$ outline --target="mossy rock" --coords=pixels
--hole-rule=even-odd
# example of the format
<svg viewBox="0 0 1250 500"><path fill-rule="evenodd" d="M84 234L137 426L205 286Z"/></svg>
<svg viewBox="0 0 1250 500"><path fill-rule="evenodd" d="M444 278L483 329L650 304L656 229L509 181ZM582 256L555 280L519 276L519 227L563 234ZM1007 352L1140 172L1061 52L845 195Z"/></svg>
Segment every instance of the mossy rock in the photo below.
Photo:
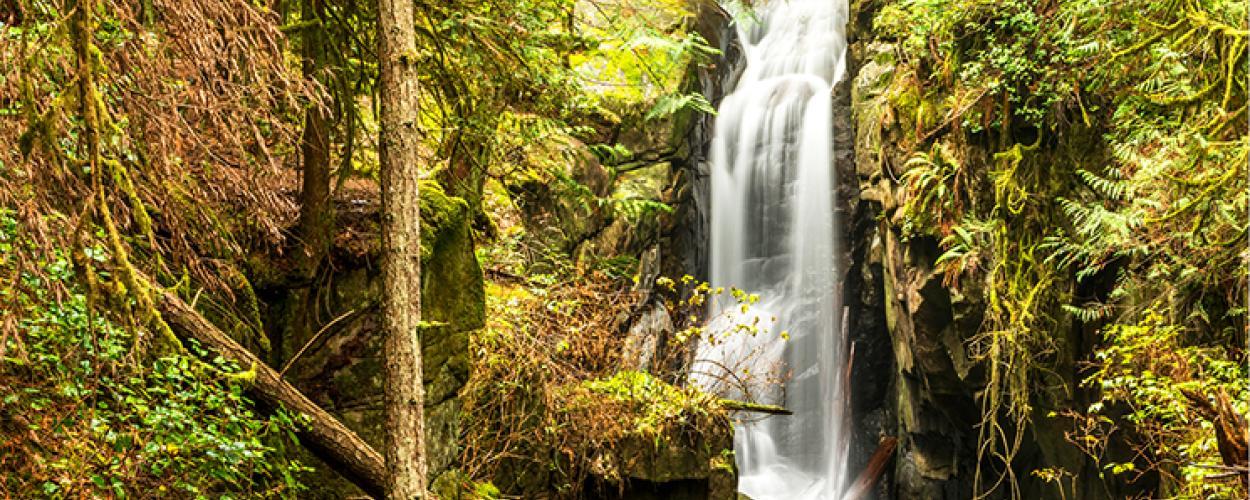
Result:
<svg viewBox="0 0 1250 500"><path fill-rule="evenodd" d="M384 439L382 336L380 318L381 287L379 215L378 204L367 204L339 216L344 228L333 250L333 270L317 300L319 325L355 309L366 311L336 325L300 359L287 376L319 404L336 414L347 426L380 451ZM437 478L443 471L453 467L459 449L456 440L460 427L458 394L469 376L469 334L485 324L485 298L483 274L475 253L471 230L471 210L464 200L449 195L435 182L421 183L422 319L432 325L422 330L423 376L426 392L426 426L429 441L446 444L429 449L430 478ZM316 474L317 490L308 498L343 498L356 494L354 487L326 468ZM290 316L297 313L302 296L294 290L283 299L272 302L269 324L279 327L293 323ZM288 357L308 340L289 330L280 332L283 352Z"/></svg>
<svg viewBox="0 0 1250 500"><path fill-rule="evenodd" d="M438 325L426 329L422 334L424 379L427 386L427 400L439 402L451 396L468 379L468 334L485 325L485 293L481 267L475 255L470 227L472 214L467 203L461 199L449 196L434 182L422 184L422 315L424 320Z"/></svg>

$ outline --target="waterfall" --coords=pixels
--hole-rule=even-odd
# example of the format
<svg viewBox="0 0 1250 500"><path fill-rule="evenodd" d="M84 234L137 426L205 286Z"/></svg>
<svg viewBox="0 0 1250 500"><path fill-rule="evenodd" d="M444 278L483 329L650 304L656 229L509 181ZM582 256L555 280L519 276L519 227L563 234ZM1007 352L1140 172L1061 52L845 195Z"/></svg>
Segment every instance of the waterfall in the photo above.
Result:
<svg viewBox="0 0 1250 500"><path fill-rule="evenodd" d="M726 396L782 405L794 415L762 417L744 413L735 425L735 451L739 475L739 490L754 499L836 499L844 490L846 454L845 339L841 328L839 271L836 262L840 244L835 217L831 90L844 71L846 0L756 0L754 11L735 16L746 59L745 71L733 91L719 106L711 149L711 279L713 286L736 287L761 298L745 312L734 298L722 296L712 303L707 331L714 339L701 342L691 373L694 382ZM745 324L756 328L733 328Z"/></svg>

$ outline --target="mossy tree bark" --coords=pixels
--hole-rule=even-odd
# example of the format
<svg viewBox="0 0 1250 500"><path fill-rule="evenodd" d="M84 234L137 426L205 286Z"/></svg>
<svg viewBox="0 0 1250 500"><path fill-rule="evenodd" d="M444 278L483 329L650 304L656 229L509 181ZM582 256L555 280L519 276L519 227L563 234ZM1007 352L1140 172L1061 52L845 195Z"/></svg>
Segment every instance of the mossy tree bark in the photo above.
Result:
<svg viewBox="0 0 1250 500"><path fill-rule="evenodd" d="M420 285L419 178L417 166L417 90L415 27L412 3L401 0L379 0L379 45L381 114L380 167L382 206L382 248L384 356L385 364L384 387L386 442L385 455L388 474L386 497L391 500L423 498L426 486L422 370L420 344Z"/></svg>

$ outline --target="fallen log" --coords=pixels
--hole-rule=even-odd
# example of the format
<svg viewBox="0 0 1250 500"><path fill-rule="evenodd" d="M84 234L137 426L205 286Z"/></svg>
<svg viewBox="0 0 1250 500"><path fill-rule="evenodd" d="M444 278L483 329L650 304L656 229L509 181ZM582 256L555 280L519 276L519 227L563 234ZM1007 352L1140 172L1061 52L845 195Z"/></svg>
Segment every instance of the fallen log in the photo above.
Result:
<svg viewBox="0 0 1250 500"><path fill-rule="evenodd" d="M742 411L778 415L793 415L793 411L780 406L726 399L722 399L718 402L722 408L735 411Z"/></svg>
<svg viewBox="0 0 1250 500"><path fill-rule="evenodd" d="M841 500L858 500L864 497L873 488L884 472L886 466L893 456L897 445L897 438L889 436L882 439L877 449L871 457L867 465L843 496Z"/></svg>
<svg viewBox="0 0 1250 500"><path fill-rule="evenodd" d="M383 457L356 434L281 378L278 373L207 320L192 307L174 293L161 291L157 308L164 320L178 336L193 339L246 368L250 367L256 374L250 391L261 401L275 407L280 405L290 411L301 413L310 419L308 427L297 433L302 444L346 478L374 497L382 498L386 476L386 471Z"/></svg>

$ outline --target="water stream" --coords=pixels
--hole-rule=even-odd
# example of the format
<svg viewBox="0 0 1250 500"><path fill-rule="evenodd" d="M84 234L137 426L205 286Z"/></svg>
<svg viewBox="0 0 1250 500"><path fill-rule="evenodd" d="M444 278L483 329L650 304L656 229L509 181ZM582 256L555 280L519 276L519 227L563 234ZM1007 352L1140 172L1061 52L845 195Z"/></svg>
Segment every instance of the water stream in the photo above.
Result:
<svg viewBox="0 0 1250 500"><path fill-rule="evenodd" d="M840 324L841 308L836 257L840 244L835 216L831 88L844 72L846 0L756 0L754 13L736 15L738 34L745 50L746 66L740 80L718 109L711 152L711 279L713 286L735 287L761 296L744 314L737 300L722 296L713 306L708 330L721 340L702 342L693 372L696 382L728 396L784 406L794 415L765 417L744 413L734 432L740 491L755 499L837 499L844 488L846 455L845 342ZM758 332L730 328L743 323L758 326Z"/></svg>

